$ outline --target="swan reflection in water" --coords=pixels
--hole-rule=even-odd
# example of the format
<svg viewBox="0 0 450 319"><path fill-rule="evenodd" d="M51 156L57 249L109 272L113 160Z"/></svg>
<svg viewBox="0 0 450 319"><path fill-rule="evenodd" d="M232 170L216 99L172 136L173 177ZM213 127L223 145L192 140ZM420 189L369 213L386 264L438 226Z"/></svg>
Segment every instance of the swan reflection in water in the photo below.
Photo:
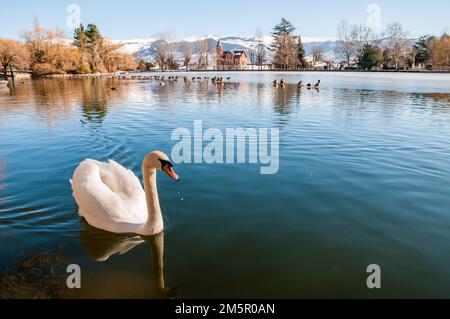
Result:
<svg viewBox="0 0 450 319"><path fill-rule="evenodd" d="M164 271L164 231L154 236L145 237L131 234L116 234L104 231L90 226L86 221L82 219L83 228L80 232L80 241L87 254L93 261L100 262L104 262L108 261L110 257L116 254L123 255L129 252L139 245L146 243L150 245L152 252L153 278L153 283L156 289L157 297L162 298L176 298L179 294L182 286L177 286L170 288L165 288Z"/></svg>

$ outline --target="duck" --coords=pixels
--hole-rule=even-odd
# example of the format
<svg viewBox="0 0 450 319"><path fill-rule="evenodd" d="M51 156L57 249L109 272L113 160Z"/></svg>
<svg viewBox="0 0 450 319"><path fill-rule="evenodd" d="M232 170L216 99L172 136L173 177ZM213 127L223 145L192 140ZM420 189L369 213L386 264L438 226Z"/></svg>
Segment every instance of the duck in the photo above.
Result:
<svg viewBox="0 0 450 319"><path fill-rule="evenodd" d="M310 83L307 84L307 89L311 89L312 88L312 84Z"/></svg>
<svg viewBox="0 0 450 319"><path fill-rule="evenodd" d="M316 88L320 88L321 81L319 79L318 82L313 86Z"/></svg>
<svg viewBox="0 0 450 319"><path fill-rule="evenodd" d="M299 81L297 86L298 88L302 88L304 86L302 81Z"/></svg>
<svg viewBox="0 0 450 319"><path fill-rule="evenodd" d="M278 80L274 80L273 82L273 86L276 87L278 87Z"/></svg>
<svg viewBox="0 0 450 319"><path fill-rule="evenodd" d="M283 78L282 80L281 78L280 85L283 89L284 88L286 87L286 84Z"/></svg>
<svg viewBox="0 0 450 319"><path fill-rule="evenodd" d="M174 171L172 163L167 155L160 151L154 151L145 156L142 163L142 173L144 181L144 190L139 180L132 171L111 160L107 163L100 162L92 159L87 159L80 163L76 169L70 182L75 200L79 208L78 214L86 220L88 224L96 228L113 233L126 234L137 234L143 236L152 236L164 231L164 225L159 200L156 181L157 171L161 171L177 182L181 179Z"/></svg>

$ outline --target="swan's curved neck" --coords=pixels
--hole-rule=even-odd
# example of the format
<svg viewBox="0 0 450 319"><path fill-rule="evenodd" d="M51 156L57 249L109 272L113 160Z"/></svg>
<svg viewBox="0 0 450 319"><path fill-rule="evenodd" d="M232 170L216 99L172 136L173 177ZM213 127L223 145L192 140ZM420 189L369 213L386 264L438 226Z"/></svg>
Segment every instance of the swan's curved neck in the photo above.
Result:
<svg viewBox="0 0 450 319"><path fill-rule="evenodd" d="M143 166L144 191L145 189L147 207L148 213L148 217L147 222L145 226L146 230L148 230L149 234L155 234L160 233L163 229L163 220L159 202L158 192L157 191L156 176L157 174L156 169L150 169Z"/></svg>

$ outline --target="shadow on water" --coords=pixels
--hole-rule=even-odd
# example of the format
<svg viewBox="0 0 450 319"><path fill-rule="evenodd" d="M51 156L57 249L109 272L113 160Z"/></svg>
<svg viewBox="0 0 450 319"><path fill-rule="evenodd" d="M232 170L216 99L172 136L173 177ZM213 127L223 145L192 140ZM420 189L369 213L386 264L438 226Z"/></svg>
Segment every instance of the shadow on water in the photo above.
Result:
<svg viewBox="0 0 450 319"><path fill-rule="evenodd" d="M102 263L109 261L112 256L117 255L124 255L130 252L137 247L143 244L150 247L152 256L151 260L152 272L152 284L157 298L175 298L179 296L182 286L177 286L170 288L166 287L164 275L164 232L158 234L154 236L147 237L131 234L117 234L111 233L92 227L83 220L83 227L80 233L80 241L86 253L92 261Z"/></svg>

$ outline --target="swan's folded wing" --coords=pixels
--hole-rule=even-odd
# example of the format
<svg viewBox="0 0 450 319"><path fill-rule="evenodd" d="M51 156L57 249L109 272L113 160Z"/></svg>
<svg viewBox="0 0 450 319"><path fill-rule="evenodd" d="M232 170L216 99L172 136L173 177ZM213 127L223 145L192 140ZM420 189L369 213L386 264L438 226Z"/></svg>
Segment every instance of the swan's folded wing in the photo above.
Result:
<svg viewBox="0 0 450 319"><path fill-rule="evenodd" d="M119 223L124 222L140 224L146 222L147 215L146 210L145 195L138 179L131 171L124 168L116 162L111 161L107 164L92 160L86 160L79 166L75 172L72 184L73 192L75 198L80 208L80 215L84 216L91 225L102 225L106 223Z"/></svg>
<svg viewBox="0 0 450 319"><path fill-rule="evenodd" d="M101 162L102 166L100 169L101 178L105 183L109 187L116 193L122 193L126 196L130 198L134 197L138 194L143 190L138 178L136 176L131 170L127 169L113 160L109 160L107 164Z"/></svg>

